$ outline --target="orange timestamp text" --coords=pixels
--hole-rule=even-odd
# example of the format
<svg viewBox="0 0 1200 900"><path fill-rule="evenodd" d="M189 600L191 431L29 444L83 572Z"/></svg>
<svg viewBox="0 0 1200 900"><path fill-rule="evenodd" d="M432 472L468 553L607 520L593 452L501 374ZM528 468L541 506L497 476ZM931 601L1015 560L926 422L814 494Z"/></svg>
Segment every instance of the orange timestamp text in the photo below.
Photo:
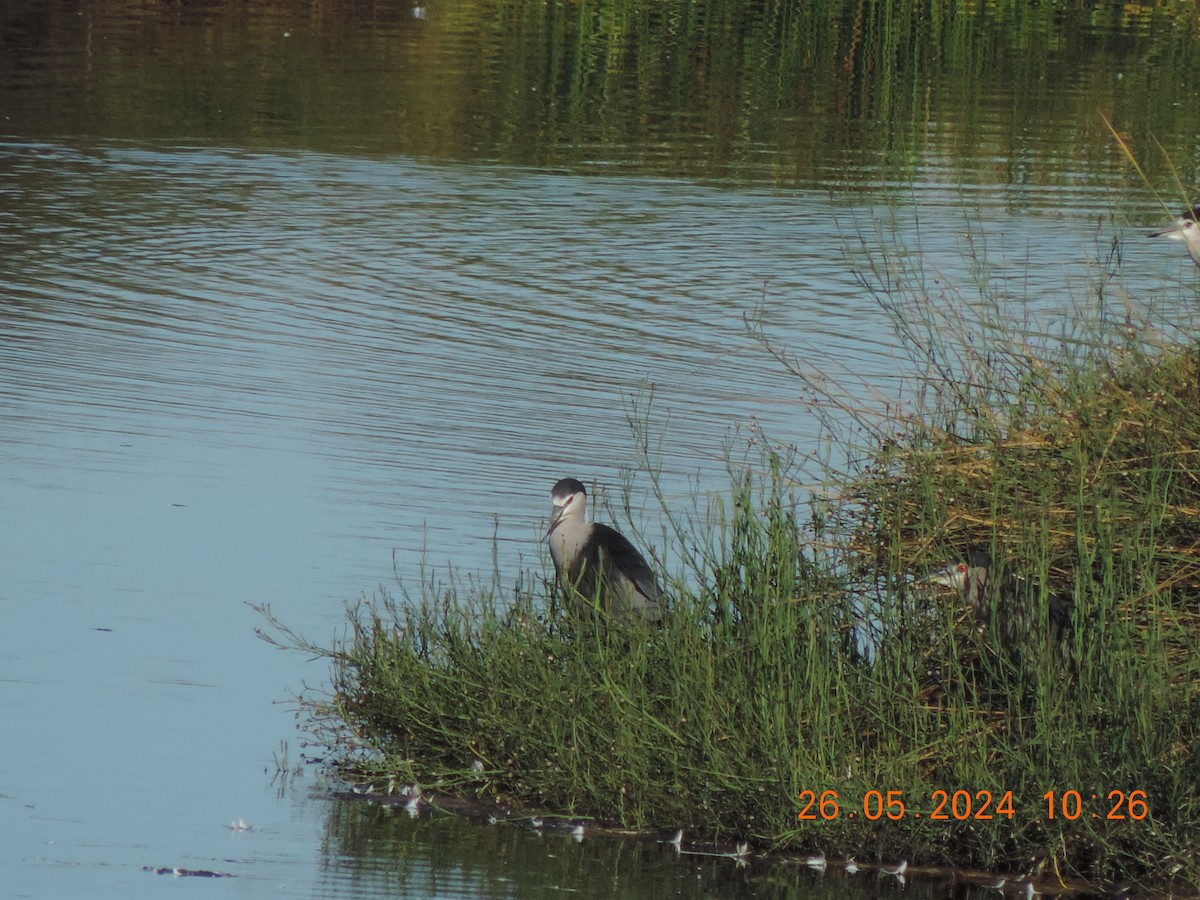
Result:
<svg viewBox="0 0 1200 900"><path fill-rule="evenodd" d="M924 796L919 808L909 807L901 790L871 790L862 793L861 803L844 809L842 800L836 790L800 791L798 821L832 821L843 815L854 818L860 815L869 821L925 818L936 821L977 821L1004 818L1011 820L1016 816L1016 802L1012 790L994 794L988 790L970 791L961 789L952 791L938 789L931 791L926 802ZM1042 796L1048 821L1058 818L1073 820L1083 818L1139 821L1149 816L1148 798L1144 790L1111 790L1102 798L1096 793L1067 790L1048 791Z"/></svg>

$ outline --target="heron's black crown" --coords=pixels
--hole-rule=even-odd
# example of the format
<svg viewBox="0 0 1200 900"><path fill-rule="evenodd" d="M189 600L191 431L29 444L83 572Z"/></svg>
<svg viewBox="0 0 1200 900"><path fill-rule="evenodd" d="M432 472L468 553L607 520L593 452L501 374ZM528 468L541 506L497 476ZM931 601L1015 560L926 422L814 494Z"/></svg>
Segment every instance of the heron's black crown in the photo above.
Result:
<svg viewBox="0 0 1200 900"><path fill-rule="evenodd" d="M586 494L586 489L583 483L577 479L569 477L559 480L553 487L551 493L551 498L565 498L580 493Z"/></svg>

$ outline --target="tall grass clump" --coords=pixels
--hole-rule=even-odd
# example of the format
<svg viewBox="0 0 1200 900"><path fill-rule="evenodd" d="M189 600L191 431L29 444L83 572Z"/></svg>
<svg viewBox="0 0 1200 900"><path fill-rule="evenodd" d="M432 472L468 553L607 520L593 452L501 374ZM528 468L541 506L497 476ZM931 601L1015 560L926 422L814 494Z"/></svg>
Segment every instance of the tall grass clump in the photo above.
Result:
<svg viewBox="0 0 1200 900"><path fill-rule="evenodd" d="M845 442L847 464L821 464L822 490L800 490L800 458L775 449L731 469L731 490L681 518L664 511L675 537L669 556L682 561L669 583L670 613L658 627L634 621L577 622L562 610L550 586L510 591L429 584L420 596L378 599L351 609L350 634L333 648L312 648L333 661L333 692L303 698L309 728L345 772L384 776L634 827L686 827L691 834L748 838L773 847L1099 879L1149 878L1200 887L1195 848L1200 842L1200 655L1200 342L1182 333L1171 340L1132 321L1030 342L997 325L986 304L955 318L919 295L901 306L891 291L884 302L913 363L899 402L868 412L781 354L807 388L827 431ZM1061 638L1033 625L1014 636L983 627L955 592L937 589L920 576L973 550L983 550L1030 585L1033 620L1045 622L1053 597L1069 599L1070 623ZM875 793L904 802L903 816L878 815ZM835 790L837 807L808 804ZM963 799L939 807L939 790Z"/></svg>

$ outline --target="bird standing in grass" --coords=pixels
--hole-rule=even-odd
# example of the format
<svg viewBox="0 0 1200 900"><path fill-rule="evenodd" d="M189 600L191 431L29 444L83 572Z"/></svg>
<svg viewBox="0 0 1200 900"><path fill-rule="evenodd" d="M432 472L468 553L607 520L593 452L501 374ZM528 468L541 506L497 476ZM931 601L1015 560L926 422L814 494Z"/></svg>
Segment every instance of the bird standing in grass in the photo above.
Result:
<svg viewBox="0 0 1200 900"><path fill-rule="evenodd" d="M991 554L977 550L969 553L965 560L947 566L930 575L926 581L957 588L972 609L979 623L986 627L991 623L994 603L997 632L1004 643L1011 647L1026 640L1039 629L1039 593L1036 585L1009 572L997 575L993 570ZM1048 598L1049 633L1058 641L1062 640L1071 624L1072 601L1052 593Z"/></svg>
<svg viewBox="0 0 1200 900"><path fill-rule="evenodd" d="M653 573L643 556L622 534L607 525L587 522L585 485L575 478L563 478L555 484L551 493L553 515L548 531L549 546L559 583L568 594L576 594L589 604L595 602L607 613L633 612L650 622L658 622L662 617L664 603Z"/></svg>

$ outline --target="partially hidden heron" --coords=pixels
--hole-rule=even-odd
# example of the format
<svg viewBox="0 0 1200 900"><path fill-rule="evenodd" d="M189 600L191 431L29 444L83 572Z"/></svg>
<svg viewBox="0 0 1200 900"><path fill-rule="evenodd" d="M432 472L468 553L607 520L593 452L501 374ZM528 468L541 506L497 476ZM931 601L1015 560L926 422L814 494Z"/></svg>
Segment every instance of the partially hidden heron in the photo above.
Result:
<svg viewBox="0 0 1200 900"><path fill-rule="evenodd" d="M1193 206L1176 219L1170 227L1150 233L1149 237L1162 237L1183 242L1196 265L1200 267L1200 206Z"/></svg>
<svg viewBox="0 0 1200 900"><path fill-rule="evenodd" d="M665 603L649 565L632 543L616 530L604 524L588 522L586 512L587 495L584 484L575 478L563 478L554 485L551 494L553 514L548 530L548 542L558 581L565 591L576 593L589 603L595 600L603 611L614 613L635 613L650 622L658 622L662 617Z"/></svg>
<svg viewBox="0 0 1200 900"><path fill-rule="evenodd" d="M1009 572L995 573L990 553L980 550L969 552L966 559L949 565L931 574L925 581L957 588L972 609L978 622L985 627L992 623L993 599L995 604L997 632L1003 641L1011 645L1028 639L1037 632L1047 633L1047 629L1038 626L1038 586ZM1059 595L1051 594L1047 599L1048 633L1060 642L1070 628L1073 602Z"/></svg>

